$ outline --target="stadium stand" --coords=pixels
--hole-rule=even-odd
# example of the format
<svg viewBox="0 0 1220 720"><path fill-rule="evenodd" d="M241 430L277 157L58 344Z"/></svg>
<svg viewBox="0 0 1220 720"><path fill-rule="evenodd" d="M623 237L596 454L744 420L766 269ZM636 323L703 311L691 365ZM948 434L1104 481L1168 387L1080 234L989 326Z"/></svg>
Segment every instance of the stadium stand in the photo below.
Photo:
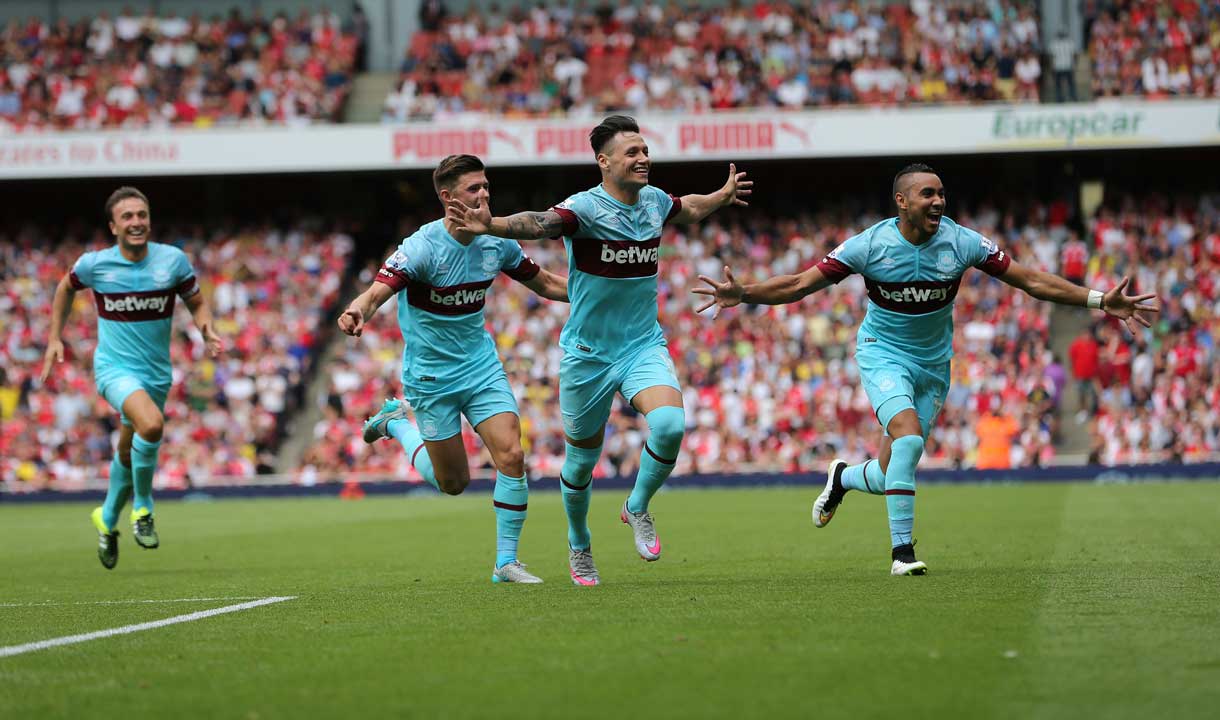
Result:
<svg viewBox="0 0 1220 720"><path fill-rule="evenodd" d="M166 406L167 422L157 479L158 487L186 487L203 477L246 476L269 471L288 417L301 406L303 381L311 369L319 343L328 336L330 319L321 312L336 301L353 246L351 237L306 223L287 230L258 226L208 233L198 226L160 232L161 237L184 248L190 255L229 349L218 361L207 357L185 309L179 309L172 351L175 383ZM0 366L4 367L0 383L0 477L9 490L31 490L46 486L69 490L107 471L117 419L113 410L95 393L91 369L92 352L96 342L96 315L90 291L79 292L65 335L68 356L45 388L37 383L54 288L80 253L111 244L100 232L89 239L70 238L48 251L45 232L27 230L0 240Z"/></svg>
<svg viewBox="0 0 1220 720"><path fill-rule="evenodd" d="M1220 12L1220 4L1214 0L1180 0L1168 3L1139 1L1111 1L1086 3L1089 52L1092 64L1093 93L1097 97L1120 96L1144 96L1150 98L1188 97L1214 97L1220 94L1220 74L1216 71L1220 58L1220 45L1214 27Z"/></svg>
<svg viewBox="0 0 1220 720"><path fill-rule="evenodd" d="M933 3L926 0L881 4L853 2L814 3L762 2L709 6L645 3L570 7L566 2L474 10L450 15L439 2L423 4L420 31L413 36L402 63L399 82L386 101L383 118L391 122L442 117L461 112L485 112L505 116L589 115L608 110L687 112L752 107L800 108L854 104L882 105L1003 100L1038 102L1041 74L1039 26L1034 3L1005 0L994 3Z"/></svg>
<svg viewBox="0 0 1220 720"><path fill-rule="evenodd" d="M270 124L296 124L337 121L348 93L361 41L334 11L264 17L257 8L246 14L236 7L222 15L134 14L129 8L113 18L103 11L90 20L47 22L34 16L25 21L11 20L0 29L0 131L188 126L197 127ZM200 2L200 13L211 8Z"/></svg>

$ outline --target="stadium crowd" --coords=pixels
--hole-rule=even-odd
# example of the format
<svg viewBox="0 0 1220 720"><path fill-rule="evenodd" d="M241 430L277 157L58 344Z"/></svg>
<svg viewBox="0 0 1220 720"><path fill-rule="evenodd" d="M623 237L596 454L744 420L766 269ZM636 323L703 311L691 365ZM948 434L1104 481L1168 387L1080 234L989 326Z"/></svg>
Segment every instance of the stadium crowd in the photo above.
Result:
<svg viewBox="0 0 1220 720"><path fill-rule="evenodd" d="M180 16L172 12L159 16L151 10L137 16L129 7L113 18L103 11L90 20L47 22L35 16L25 21L12 20L0 28L0 132L51 128L85 130L107 127L133 128L248 124L295 124L338 120L362 49L360 32L348 21L324 7L317 13L302 12L292 18L282 12L267 18L256 8L245 14L236 7L224 14Z"/></svg>
<svg viewBox="0 0 1220 720"><path fill-rule="evenodd" d="M963 102L994 100L1037 101L1042 68L1036 3L1022 1L871 3L846 0L808 4L776 0L708 6L653 2L589 5L558 0L534 5L447 12L444 0L432 0L421 4L421 29L413 37L402 64L400 81L386 100L385 120L432 119L459 112L479 111L508 116L590 115L607 110L694 111L753 107L796 108L834 105Z"/></svg>
<svg viewBox="0 0 1220 720"><path fill-rule="evenodd" d="M329 320L321 311L336 300L353 246L351 238L340 232L325 232L310 223L286 230L260 226L208 233L198 226L159 232L164 241L181 246L191 258L228 349L217 361L209 358L185 308L179 303L171 351L175 382L166 405L166 424L155 487L185 487L201 477L248 476L272 470L275 450L293 410L302 405L302 381L314 360L319 342L329 336ZM8 489L72 488L108 471L118 421L115 412L95 392L90 361L97 337L96 314L91 291L79 292L64 335L67 356L44 387L38 381L55 286L83 251L111 246L114 241L101 233L70 236L50 251L45 232L29 228L0 239L0 439L0 479Z"/></svg>
<svg viewBox="0 0 1220 720"><path fill-rule="evenodd" d="M1157 292L1163 307L1154 329L1134 338L1107 322L1091 328L1075 340L1071 354L1072 372L1092 435L1091 460L1107 464L1197 461L1216 458L1220 447L1220 301L1220 196L1169 199L1160 195L1127 196L1100 211L1091 223L1091 248L1087 266L1088 284L1097 288L1128 274L1141 292Z"/></svg>
<svg viewBox="0 0 1220 720"><path fill-rule="evenodd" d="M1143 96L1151 98L1184 97L1215 97L1220 94L1220 31L1216 28L1220 19L1220 3L1215 0L1176 0L1172 2L1156 2L1149 0L1104 0L1085 4L1089 54L1092 62L1093 93L1096 97L1117 96Z"/></svg>

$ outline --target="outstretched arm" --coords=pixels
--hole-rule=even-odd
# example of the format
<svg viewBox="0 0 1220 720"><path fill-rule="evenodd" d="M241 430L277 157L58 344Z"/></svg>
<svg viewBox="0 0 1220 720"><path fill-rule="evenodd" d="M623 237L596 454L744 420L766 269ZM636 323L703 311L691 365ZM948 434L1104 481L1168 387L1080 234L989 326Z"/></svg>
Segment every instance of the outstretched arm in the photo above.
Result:
<svg viewBox="0 0 1220 720"><path fill-rule="evenodd" d="M191 314L196 327L200 330L209 353L214 359L224 350L224 341L215 331L212 317L209 306L204 299L202 292L197 292L183 300Z"/></svg>
<svg viewBox="0 0 1220 720"><path fill-rule="evenodd" d="M698 278L710 286L691 289L693 293L710 296L707 302L695 310L700 313L711 307L716 307L713 317L717 316L721 309L732 307L740 303L777 305L795 302L832 284L815 265L798 274L776 276L757 283L742 285L734 276L729 267L724 266L725 280L720 283L705 275Z"/></svg>
<svg viewBox="0 0 1220 720"><path fill-rule="evenodd" d="M567 278L550 272L542 268L539 273L523 284L532 291L543 298L560 302L569 302L569 297L567 291Z"/></svg>
<svg viewBox="0 0 1220 720"><path fill-rule="evenodd" d="M685 195L680 198L681 208L671 221L680 224L698 223L719 208L731 205L748 206L748 202L740 198L751 195L753 182L745 180L746 172L737 172L735 165L730 162L728 180L720 189L707 195Z"/></svg>
<svg viewBox="0 0 1220 720"><path fill-rule="evenodd" d="M346 335L360 337L366 321L374 315L379 307L394 295L395 291L389 285L379 282L373 282L369 288L351 302L347 308L340 316L337 321L340 328Z"/></svg>
<svg viewBox="0 0 1220 720"><path fill-rule="evenodd" d="M493 217L488 206L484 203L471 208L455 198L446 205L446 216L455 226L458 231L476 234L484 234L519 240L536 240L556 237L562 234L563 220L559 214L552 210L537 212L523 212L505 217Z"/></svg>
<svg viewBox="0 0 1220 720"><path fill-rule="evenodd" d="M76 291L72 285L70 276L65 275L56 288L53 300L51 322L46 351L44 355L44 361L40 376L41 381L45 383L49 376L53 364L63 361L64 350L61 334L72 307Z"/></svg>
<svg viewBox="0 0 1220 720"><path fill-rule="evenodd" d="M1159 312L1159 306L1154 302L1147 302L1156 299L1154 293L1133 296L1123 293L1129 282L1129 277L1124 277L1118 285L1104 293L1078 286L1059 276L1019 265L1012 261L1006 271L998 277L1006 283L1023 291L1037 299L1062 304L1101 309L1107 314L1123 321L1129 331L1135 334L1141 326L1152 327L1147 314Z"/></svg>

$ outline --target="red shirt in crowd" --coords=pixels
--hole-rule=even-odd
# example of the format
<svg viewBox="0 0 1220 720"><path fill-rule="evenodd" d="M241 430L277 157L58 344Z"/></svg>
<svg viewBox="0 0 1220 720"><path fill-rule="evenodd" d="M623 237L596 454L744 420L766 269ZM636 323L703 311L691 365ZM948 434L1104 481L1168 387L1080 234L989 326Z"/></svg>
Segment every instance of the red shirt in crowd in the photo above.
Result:
<svg viewBox="0 0 1220 720"><path fill-rule="evenodd" d="M1099 363L1099 348L1098 344L1091 335L1086 333L1078 337L1069 347L1069 358L1071 362L1074 377L1079 380L1091 380L1097 376Z"/></svg>

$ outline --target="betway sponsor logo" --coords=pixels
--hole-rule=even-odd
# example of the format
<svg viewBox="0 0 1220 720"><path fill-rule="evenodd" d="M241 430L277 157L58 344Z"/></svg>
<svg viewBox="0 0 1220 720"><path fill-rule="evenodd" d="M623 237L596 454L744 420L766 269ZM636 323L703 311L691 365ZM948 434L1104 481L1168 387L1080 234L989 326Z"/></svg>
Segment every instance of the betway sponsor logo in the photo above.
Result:
<svg viewBox="0 0 1220 720"><path fill-rule="evenodd" d="M431 288L428 299L434 304L446 306L464 306L474 304L484 304L488 288L470 289L460 289L450 292L444 292L443 289Z"/></svg>
<svg viewBox="0 0 1220 720"><path fill-rule="evenodd" d="M919 288L905 287L900 290L891 290L878 286L878 291L883 298L896 303L915 303L942 302L948 299L948 290L944 288Z"/></svg>
<svg viewBox="0 0 1220 720"><path fill-rule="evenodd" d="M659 254L659 246L649 247L644 247L640 245L632 245L626 248L617 249L603 243L601 250L601 260L605 263L613 263L621 265L629 264L650 263L654 264L658 262Z"/></svg>
<svg viewBox="0 0 1220 720"><path fill-rule="evenodd" d="M595 238L579 238L572 241L571 248L577 269L585 273L608 278L640 278L656 275L658 266L660 238L654 238L640 241L599 239Z"/></svg>
<svg viewBox="0 0 1220 720"><path fill-rule="evenodd" d="M879 282L865 276L865 282L870 300L878 306L890 311L916 315L935 311L951 305L956 296L960 282L960 275L950 280L929 281Z"/></svg>
<svg viewBox="0 0 1220 720"><path fill-rule="evenodd" d="M113 313L152 312L159 314L164 313L171 297L167 295L142 297L134 295L116 297L106 295L102 298L105 312Z"/></svg>
<svg viewBox="0 0 1220 720"><path fill-rule="evenodd" d="M1092 139L1111 140L1118 138L1132 138L1138 136L1146 116L1142 111L1104 110L1090 110L1077 111L1025 111L1003 110L996 112L992 127L992 135L996 140L1009 141L1055 142L1060 141L1067 145Z"/></svg>
<svg viewBox="0 0 1220 720"><path fill-rule="evenodd" d="M449 316L476 314L483 309L488 291L494 281L494 277L486 280L458 285L438 287L416 281L406 280L407 298L410 305L430 313Z"/></svg>

